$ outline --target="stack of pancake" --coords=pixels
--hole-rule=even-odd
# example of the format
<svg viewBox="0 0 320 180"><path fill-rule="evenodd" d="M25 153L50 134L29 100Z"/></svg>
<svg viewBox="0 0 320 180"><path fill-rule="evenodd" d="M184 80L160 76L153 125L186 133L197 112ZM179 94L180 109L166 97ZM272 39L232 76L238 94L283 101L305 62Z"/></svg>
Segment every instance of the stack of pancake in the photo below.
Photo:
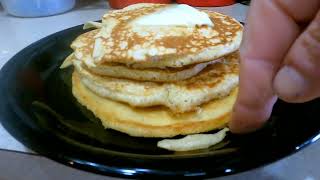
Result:
<svg viewBox="0 0 320 180"><path fill-rule="evenodd" d="M65 61L61 67L66 67L73 64L75 68L72 78L73 88L73 94L79 102L93 112L101 121L104 127L114 129L128 134L132 136L151 137L168 137L205 132L224 127L228 120L237 94L239 57L238 50L242 36L242 25L234 19L220 13L205 11L213 25L202 24L192 26L186 25L157 25L157 23L150 25L141 24L143 19L177 5L147 4L136 4L121 10L111 11L104 15L101 23L90 23L97 28L79 36L70 46L75 50Z"/></svg>

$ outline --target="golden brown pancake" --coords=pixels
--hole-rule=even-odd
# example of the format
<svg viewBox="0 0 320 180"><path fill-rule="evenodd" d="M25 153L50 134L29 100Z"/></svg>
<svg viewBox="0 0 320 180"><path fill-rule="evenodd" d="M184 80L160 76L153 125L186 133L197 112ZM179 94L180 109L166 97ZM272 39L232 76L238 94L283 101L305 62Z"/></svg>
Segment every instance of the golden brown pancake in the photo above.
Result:
<svg viewBox="0 0 320 180"><path fill-rule="evenodd" d="M124 102L136 107L146 107L158 105L162 105L170 108L172 112L179 113L195 110L200 105L213 99L221 98L228 95L238 84L238 59L239 57L238 52L225 57L223 62L219 63L211 64L197 75L185 80L176 82L168 82L162 83L142 81L137 81L126 79L114 78L106 76L102 76L95 74L84 68L76 61L74 62L75 68L81 76L81 82L92 91L99 95L99 96L117 101Z"/></svg>
<svg viewBox="0 0 320 180"><path fill-rule="evenodd" d="M174 82L184 80L192 77L196 75L204 69L209 65L215 63L219 62L224 59L222 58L219 60L215 60L207 62L186 66L179 68L167 68L163 69L155 68L140 69L129 67L119 63L111 63L95 66L87 65L85 61L77 60L73 53L68 56L60 67L61 68L65 68L73 64L73 61L78 61L82 67L86 68L92 72L99 75L112 77L129 79L142 81L163 82Z"/></svg>
<svg viewBox="0 0 320 180"><path fill-rule="evenodd" d="M78 73L74 71L72 79L73 87L72 91L78 102L93 112L95 116L99 118L105 128L110 128L133 136L146 137L172 137L177 135L181 135L205 132L215 129L223 128L229 120L231 111L237 95L237 89L233 90L231 94L225 98L214 100L202 105L197 111L189 112L177 115L172 113L169 109L159 106L148 108L135 108L129 105L115 101L100 97L88 89L82 84Z"/></svg>
<svg viewBox="0 0 320 180"><path fill-rule="evenodd" d="M107 63L102 65L91 67L93 66L86 66L81 60L81 64L85 66L92 72L103 76L107 76L112 77L129 79L142 81L163 82L174 82L183 80L188 79L196 75L204 69L211 64L218 62L218 60L215 60L207 62L186 66L179 68L171 68L161 69L155 68L139 69L130 67L117 63Z"/></svg>
<svg viewBox="0 0 320 180"><path fill-rule="evenodd" d="M169 5L149 4L139 5L133 5L125 9L108 12L103 18L102 28L84 34L79 37L72 43L72 47L75 51L76 58L80 60L84 60L93 66L112 62L121 63L138 68L147 68L154 67L158 68L173 67L182 67L187 65L210 61L236 51L239 47L242 35L242 25L234 19L228 16L219 13L206 11L214 23L213 27L204 25L192 27L174 26L146 26L136 25L135 21L140 18L149 14L165 9Z"/></svg>
<svg viewBox="0 0 320 180"><path fill-rule="evenodd" d="M91 22L89 26L98 28L78 36L71 45L74 51L60 67L63 68L72 65L76 66L72 76L72 92L78 102L94 113L95 116L101 120L103 126L134 136L147 137L169 137L206 132L212 130L221 128L226 126L238 91L239 55L238 50L242 36L242 24L230 17L216 12L204 11L208 14L201 13L208 25L183 24L161 25L156 24L151 25L141 24L141 19L149 19L154 13L169 12L165 9L176 5L150 4L136 4L120 10L110 11L103 16L102 23ZM208 15L213 23L211 25Z"/></svg>

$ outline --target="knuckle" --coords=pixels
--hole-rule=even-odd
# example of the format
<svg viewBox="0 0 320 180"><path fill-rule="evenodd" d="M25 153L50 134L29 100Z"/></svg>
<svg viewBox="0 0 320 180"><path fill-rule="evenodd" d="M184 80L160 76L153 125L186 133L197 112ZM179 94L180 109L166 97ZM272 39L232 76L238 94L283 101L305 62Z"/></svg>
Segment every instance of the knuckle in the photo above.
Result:
<svg viewBox="0 0 320 180"><path fill-rule="evenodd" d="M316 23L312 21L312 25L303 33L298 41L298 46L294 47L292 50L293 52L288 54L286 62L287 62L287 64L294 67L301 72L311 78L319 78L320 76L320 18L318 18Z"/></svg>
<svg viewBox="0 0 320 180"><path fill-rule="evenodd" d="M312 25L306 32L305 38L302 39L302 45L305 49L309 57L308 58L313 64L320 65L320 26L320 18L317 23L313 23L313 27Z"/></svg>
<svg viewBox="0 0 320 180"><path fill-rule="evenodd" d="M309 27L306 31L305 36L305 38L303 38L302 43L303 46L306 50L309 57L308 58L310 61L311 59L312 64L316 64L316 65L320 66L320 10L318 14L316 17Z"/></svg>

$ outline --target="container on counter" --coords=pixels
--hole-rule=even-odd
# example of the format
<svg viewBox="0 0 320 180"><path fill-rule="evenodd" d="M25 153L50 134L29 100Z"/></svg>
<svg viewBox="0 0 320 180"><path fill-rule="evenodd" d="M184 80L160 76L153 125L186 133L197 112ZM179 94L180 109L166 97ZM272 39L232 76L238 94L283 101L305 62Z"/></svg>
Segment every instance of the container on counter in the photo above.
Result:
<svg viewBox="0 0 320 180"><path fill-rule="evenodd" d="M75 6L75 0L0 0L0 1L6 12L14 16L25 17L33 17L48 16L57 14L65 12L71 9Z"/></svg>
<svg viewBox="0 0 320 180"><path fill-rule="evenodd" d="M177 3L183 4L187 4L193 6L202 7L219 6L225 6L233 4L237 1L235 0L176 0Z"/></svg>
<svg viewBox="0 0 320 180"><path fill-rule="evenodd" d="M129 5L139 3L157 3L168 4L172 2L172 0L109 0L110 7L117 9L123 8Z"/></svg>

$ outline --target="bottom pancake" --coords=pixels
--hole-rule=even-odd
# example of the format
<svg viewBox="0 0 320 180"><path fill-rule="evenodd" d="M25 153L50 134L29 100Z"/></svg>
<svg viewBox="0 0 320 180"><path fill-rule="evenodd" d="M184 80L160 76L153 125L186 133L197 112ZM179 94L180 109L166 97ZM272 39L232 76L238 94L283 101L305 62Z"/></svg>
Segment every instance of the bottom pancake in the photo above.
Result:
<svg viewBox="0 0 320 180"><path fill-rule="evenodd" d="M133 136L146 137L172 137L178 135L184 135L204 132L225 127L230 118L231 111L237 95L237 88L231 92L231 94L221 99L217 99L209 102L201 106L197 111L178 114L173 114L168 108L160 106L145 108L136 108L129 105L98 96L83 85L80 80L79 74L75 71L72 76L72 85L73 83L72 91L78 102L86 107L95 114L95 116L99 118L105 128L110 128Z"/></svg>

